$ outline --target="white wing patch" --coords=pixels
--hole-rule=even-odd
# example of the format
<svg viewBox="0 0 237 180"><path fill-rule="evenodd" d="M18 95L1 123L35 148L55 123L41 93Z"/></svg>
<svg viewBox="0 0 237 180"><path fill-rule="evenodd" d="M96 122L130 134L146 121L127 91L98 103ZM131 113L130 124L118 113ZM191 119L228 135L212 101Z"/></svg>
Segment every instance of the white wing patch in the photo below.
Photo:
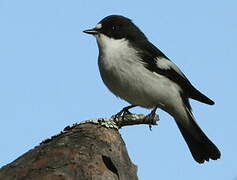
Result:
<svg viewBox="0 0 237 180"><path fill-rule="evenodd" d="M156 63L159 68L162 69L166 69L164 70L171 69L173 63L165 58L163 57L157 57L156 60L157 58L157 63Z"/></svg>
<svg viewBox="0 0 237 180"><path fill-rule="evenodd" d="M180 69L171 61L163 57L158 57L156 58L157 60L156 64L158 68L166 70L172 69L176 71L177 73L183 77L184 77L184 76Z"/></svg>

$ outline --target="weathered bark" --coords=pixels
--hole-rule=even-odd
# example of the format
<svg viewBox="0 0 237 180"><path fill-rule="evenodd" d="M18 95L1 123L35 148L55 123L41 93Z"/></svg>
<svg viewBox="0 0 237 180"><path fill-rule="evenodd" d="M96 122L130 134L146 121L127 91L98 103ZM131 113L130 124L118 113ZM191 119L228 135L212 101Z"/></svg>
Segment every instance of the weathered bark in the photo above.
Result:
<svg viewBox="0 0 237 180"><path fill-rule="evenodd" d="M104 126L102 122L107 119L98 119L97 124L95 120L87 121L84 123L74 125L71 127L66 127L63 132L43 142L38 146L24 154L16 160L0 169L0 179L7 180L108 180L137 180L137 167L131 162L126 149L125 144L116 127L109 128Z"/></svg>

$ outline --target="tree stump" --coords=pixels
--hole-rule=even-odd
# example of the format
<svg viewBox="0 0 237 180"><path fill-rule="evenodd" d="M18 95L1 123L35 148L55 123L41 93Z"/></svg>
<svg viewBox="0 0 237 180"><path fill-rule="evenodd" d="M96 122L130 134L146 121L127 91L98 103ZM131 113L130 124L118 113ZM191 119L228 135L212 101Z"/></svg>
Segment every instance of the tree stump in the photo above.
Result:
<svg viewBox="0 0 237 180"><path fill-rule="evenodd" d="M3 180L137 180L137 168L131 161L128 155L125 144L119 133L118 128L123 126L122 122L117 123L112 119L101 119L91 120L65 128L63 132L44 141L38 146L24 154L16 160L0 169L0 179ZM145 120L138 123L133 124L146 124ZM123 125L128 125L125 120ZM141 121L142 116L140 118Z"/></svg>

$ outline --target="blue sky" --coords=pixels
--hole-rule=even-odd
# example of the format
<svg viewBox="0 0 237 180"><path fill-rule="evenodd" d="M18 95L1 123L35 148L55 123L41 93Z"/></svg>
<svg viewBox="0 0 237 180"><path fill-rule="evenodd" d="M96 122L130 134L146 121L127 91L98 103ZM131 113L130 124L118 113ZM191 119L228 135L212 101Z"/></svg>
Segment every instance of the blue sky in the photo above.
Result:
<svg viewBox="0 0 237 180"><path fill-rule="evenodd" d="M109 117L122 109L127 103L117 98L107 90L100 78L97 63L98 49L94 38L81 32L92 27L105 16L113 14L120 14L131 18L142 29L149 39L177 64L196 87L215 101L217 105L209 106L191 100L196 119L202 128L213 142L217 145L222 153L221 159L217 161L211 161L201 165L194 161L172 117L158 109L161 121L151 132L147 126L124 127L121 132L132 160L138 167L138 175L141 180L156 179L170 179L180 180L187 179L198 180L202 179L233 180L237 178L237 143L236 139L237 123L235 115L236 107L236 102L237 28L237 3L233 0L220 1L216 0L207 1L203 0L192 2L187 0L173 1L128 1L122 0L116 1L42 0L38 1L22 0L0 0L0 109L0 145L1 149L0 158L0 166L10 162L37 145L43 140L61 131L65 126L95 117ZM146 114L150 111L140 108L134 108L133 112Z"/></svg>

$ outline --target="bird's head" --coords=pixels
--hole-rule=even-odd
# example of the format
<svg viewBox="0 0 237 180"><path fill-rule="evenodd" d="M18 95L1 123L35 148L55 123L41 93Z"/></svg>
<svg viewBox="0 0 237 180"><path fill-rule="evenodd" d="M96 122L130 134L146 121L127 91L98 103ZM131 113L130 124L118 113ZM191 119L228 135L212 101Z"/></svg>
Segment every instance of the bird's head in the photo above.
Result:
<svg viewBox="0 0 237 180"><path fill-rule="evenodd" d="M108 16L103 19L98 23L96 25L94 28L83 31L85 33L94 35L97 39L100 38L101 35L103 35L109 38L117 40L123 39L127 40L134 41L142 39L146 39L145 35L141 31L131 20L123 16L117 15L110 15L112 16Z"/></svg>

